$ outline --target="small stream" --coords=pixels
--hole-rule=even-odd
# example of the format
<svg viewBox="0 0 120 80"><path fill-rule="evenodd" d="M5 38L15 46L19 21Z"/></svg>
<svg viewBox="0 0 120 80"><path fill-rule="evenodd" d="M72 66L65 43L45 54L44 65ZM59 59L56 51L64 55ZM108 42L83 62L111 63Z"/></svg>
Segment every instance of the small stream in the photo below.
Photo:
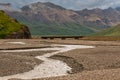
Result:
<svg viewBox="0 0 120 80"><path fill-rule="evenodd" d="M53 47L51 48L46 48L38 49L34 49L18 50L4 50L0 52L24 52L35 51L39 51L54 50L58 50L56 51L51 53L47 53L41 56L37 56L34 58L36 58L43 61L43 63L42 63L34 68L34 69L28 72L17 74L8 76L0 77L0 80L7 80L12 78L27 79L43 78L48 77L52 77L59 76L68 75L68 72L72 72L71 71L72 68L70 67L65 63L63 61L51 59L48 57L50 57L59 53L61 53L76 49L82 49L91 48L95 48L94 46L90 46L78 45L64 45L55 44L51 45Z"/></svg>

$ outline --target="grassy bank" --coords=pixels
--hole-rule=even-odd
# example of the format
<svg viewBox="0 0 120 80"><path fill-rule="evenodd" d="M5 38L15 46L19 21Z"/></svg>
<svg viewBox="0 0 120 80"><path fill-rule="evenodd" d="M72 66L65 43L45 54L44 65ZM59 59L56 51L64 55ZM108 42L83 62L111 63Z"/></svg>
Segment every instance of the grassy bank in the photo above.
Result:
<svg viewBox="0 0 120 80"><path fill-rule="evenodd" d="M0 11L0 38L4 38L8 35L14 32L20 31L20 30L23 26L23 25L17 22L13 19L11 18L2 11Z"/></svg>

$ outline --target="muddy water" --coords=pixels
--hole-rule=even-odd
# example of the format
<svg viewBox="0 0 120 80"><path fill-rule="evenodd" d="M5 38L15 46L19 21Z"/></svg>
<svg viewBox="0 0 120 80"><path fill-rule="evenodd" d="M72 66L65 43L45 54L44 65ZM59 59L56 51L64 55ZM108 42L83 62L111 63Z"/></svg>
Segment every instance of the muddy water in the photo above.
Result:
<svg viewBox="0 0 120 80"><path fill-rule="evenodd" d="M70 67L65 63L59 60L50 59L49 57L50 57L56 54L69 51L74 49L78 49L91 48L95 48L94 46L90 46L76 45L59 45L55 44L51 45L54 47L50 48L36 49L17 50L5 50L1 52L21 52L36 51L40 51L53 50L57 50L57 51L50 53L46 53L45 55L39 56L34 57L40 60L43 60L43 63L35 67L33 71L32 69L31 71L19 74L13 75L8 76L0 77L0 80L7 80L13 78L28 79L42 78L47 77L51 77L60 76L67 75L69 71L70 73L71 71L71 67Z"/></svg>

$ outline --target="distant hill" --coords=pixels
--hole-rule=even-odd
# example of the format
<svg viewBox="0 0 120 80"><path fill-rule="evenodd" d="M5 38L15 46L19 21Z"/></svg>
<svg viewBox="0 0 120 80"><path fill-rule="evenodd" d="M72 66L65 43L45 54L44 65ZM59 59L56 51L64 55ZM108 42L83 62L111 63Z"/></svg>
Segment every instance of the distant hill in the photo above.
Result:
<svg viewBox="0 0 120 80"><path fill-rule="evenodd" d="M120 24L116 26L106 30L100 32L94 35L99 36L120 36Z"/></svg>
<svg viewBox="0 0 120 80"><path fill-rule="evenodd" d="M31 37L28 27L26 27L26 26L21 24L18 22L17 21L17 20L11 18L2 11L0 11L0 38L3 38L1 39L6 38L18 38L16 39L21 38L21 39L26 38L30 38Z"/></svg>
<svg viewBox="0 0 120 80"><path fill-rule="evenodd" d="M6 11L11 17L15 18L22 23L28 25L33 36L34 35L81 35L83 36L98 32L107 28L111 28L109 27L114 26L120 23L120 11L119 11L116 9L111 8L105 9L103 10L98 8L90 10L86 9L79 11L69 10L62 7L49 2L44 3L40 2L36 2L38 3L33 3L25 6L21 8L21 11Z"/></svg>

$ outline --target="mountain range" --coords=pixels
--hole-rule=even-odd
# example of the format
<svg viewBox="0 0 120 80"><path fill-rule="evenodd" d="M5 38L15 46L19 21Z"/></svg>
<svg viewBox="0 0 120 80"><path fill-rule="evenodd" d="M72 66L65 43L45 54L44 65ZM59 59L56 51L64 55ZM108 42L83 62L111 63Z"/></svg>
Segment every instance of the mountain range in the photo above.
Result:
<svg viewBox="0 0 120 80"><path fill-rule="evenodd" d="M27 25L30 28L32 35L81 35L83 36L98 32L105 29L110 28L120 23L120 12L119 8L113 9L115 8L101 9L98 8L90 10L86 9L78 11L70 10L54 4L49 2L44 3L40 2L36 2L38 3L33 3L22 7L21 10L22 11L14 11L6 10L6 13L10 15L11 17L15 18L22 23Z"/></svg>

